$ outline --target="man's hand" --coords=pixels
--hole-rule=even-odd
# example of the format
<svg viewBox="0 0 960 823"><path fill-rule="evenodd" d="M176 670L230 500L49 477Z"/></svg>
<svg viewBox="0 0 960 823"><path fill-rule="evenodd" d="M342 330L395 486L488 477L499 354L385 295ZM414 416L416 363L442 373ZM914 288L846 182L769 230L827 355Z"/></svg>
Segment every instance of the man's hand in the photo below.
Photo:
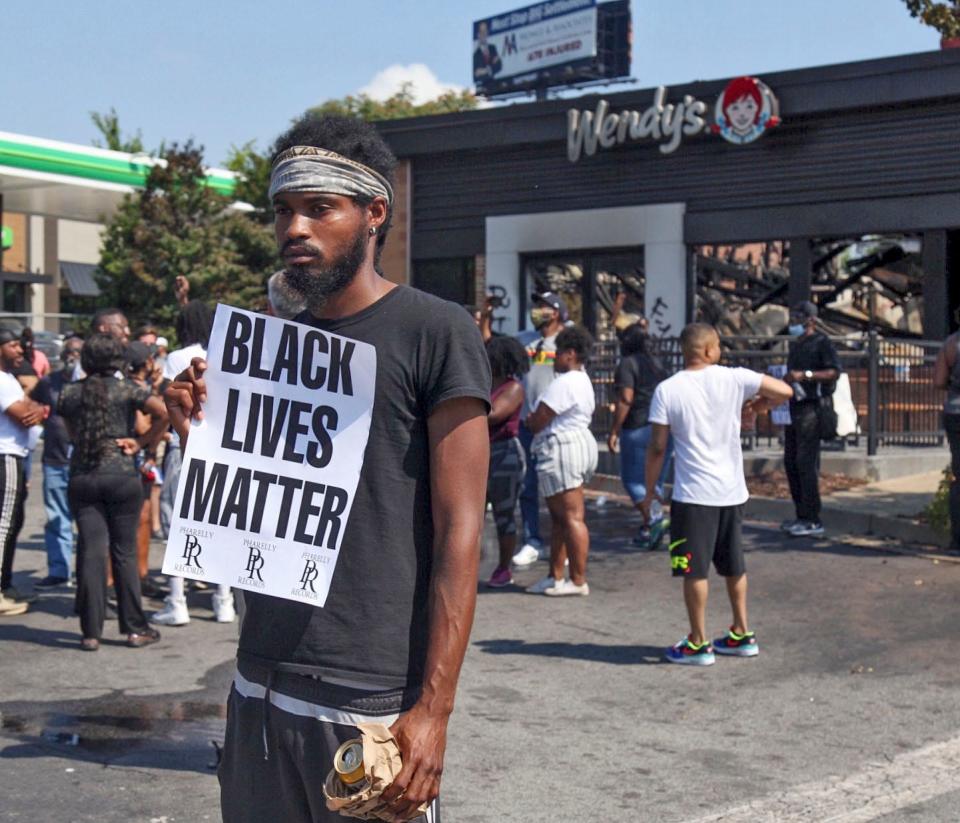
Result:
<svg viewBox="0 0 960 823"><path fill-rule="evenodd" d="M389 728L399 744L402 760L402 768L396 779L383 793L382 799L390 804L390 811L408 821L422 814L421 807L430 803L439 796L445 749L448 714L431 714L418 704L404 714Z"/></svg>
<svg viewBox="0 0 960 823"><path fill-rule="evenodd" d="M619 449L619 437L618 433L614 432L610 432L607 440L608 448L611 453L618 453Z"/></svg>
<svg viewBox="0 0 960 823"><path fill-rule="evenodd" d="M141 446L137 438L119 438L115 440L116 444L125 456L134 456L141 450Z"/></svg>
<svg viewBox="0 0 960 823"><path fill-rule="evenodd" d="M651 510L652 504L655 500L663 504L663 498L654 490L648 490L645 498L638 503L638 507L644 519L645 524L649 524L651 520Z"/></svg>
<svg viewBox="0 0 960 823"><path fill-rule="evenodd" d="M789 370L784 377L784 381L791 384L805 381L805 377L802 371L794 370Z"/></svg>
<svg viewBox="0 0 960 823"><path fill-rule="evenodd" d="M744 405L743 410L745 414L758 415L776 408L782 403L758 395L749 399Z"/></svg>
<svg viewBox="0 0 960 823"><path fill-rule="evenodd" d="M206 360L194 357L190 367L178 375L164 393L164 401L168 411L170 423L181 438L181 448L184 448L189 434L191 420L203 420L202 404L207 400L205 382L202 376L207 368Z"/></svg>

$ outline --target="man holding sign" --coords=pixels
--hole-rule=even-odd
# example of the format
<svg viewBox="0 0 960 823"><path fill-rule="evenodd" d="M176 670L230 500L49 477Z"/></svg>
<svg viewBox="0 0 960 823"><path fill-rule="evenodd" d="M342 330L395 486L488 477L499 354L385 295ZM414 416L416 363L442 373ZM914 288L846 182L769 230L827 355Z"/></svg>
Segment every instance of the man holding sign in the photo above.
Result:
<svg viewBox="0 0 960 823"><path fill-rule="evenodd" d="M383 795L398 816L434 821L449 718L473 616L488 459L487 422L490 373L479 332L462 308L383 279L377 266L392 212L394 157L373 127L351 119L307 116L277 140L270 190L288 283L302 294L309 309L291 323L220 306L206 363L197 359L165 393L172 421L188 447L166 564L193 567L192 575L244 587L248 593L220 776L224 821L333 821L341 818L325 809L322 786L339 743L356 736L355 724L375 720L390 726L403 756L403 770Z"/></svg>

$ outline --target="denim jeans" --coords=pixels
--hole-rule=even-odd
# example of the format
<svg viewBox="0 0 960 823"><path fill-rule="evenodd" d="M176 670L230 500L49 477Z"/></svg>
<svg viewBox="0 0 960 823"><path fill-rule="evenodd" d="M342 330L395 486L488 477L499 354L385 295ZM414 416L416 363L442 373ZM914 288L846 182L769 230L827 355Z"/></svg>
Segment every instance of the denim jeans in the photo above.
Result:
<svg viewBox="0 0 960 823"><path fill-rule="evenodd" d="M542 544L539 526L539 508L538 481L535 462L531 449L534 434L521 422L519 432L519 440L523 447L526 460L526 471L520 496L520 506L524 543Z"/></svg>
<svg viewBox="0 0 960 823"><path fill-rule="evenodd" d="M74 540L72 524L72 516L68 500L69 466L43 464L43 498L46 516L44 534L48 571L48 576L69 579L71 572L71 564Z"/></svg>
<svg viewBox="0 0 960 823"><path fill-rule="evenodd" d="M624 487L635 504L645 498L646 494L645 478L647 449L652 435L652 424L632 429L623 429L620 434L620 457L621 479ZM656 492L662 496L665 483L669 475L673 453L672 436L668 441L667 449L657 485Z"/></svg>
<svg viewBox="0 0 960 823"><path fill-rule="evenodd" d="M951 549L960 549L960 414L944 414L943 422L951 453L951 468L954 478L949 489L949 508L951 528Z"/></svg>

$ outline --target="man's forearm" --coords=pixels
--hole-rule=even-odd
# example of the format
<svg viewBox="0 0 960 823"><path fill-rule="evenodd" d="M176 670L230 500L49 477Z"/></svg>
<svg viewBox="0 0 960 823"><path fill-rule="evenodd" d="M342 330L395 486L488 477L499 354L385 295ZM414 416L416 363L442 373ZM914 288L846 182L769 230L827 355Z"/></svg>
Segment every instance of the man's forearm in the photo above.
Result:
<svg viewBox="0 0 960 823"><path fill-rule="evenodd" d="M666 449L657 449L648 445L645 467L645 485L648 497L652 496L653 492L656 490L665 459Z"/></svg>
<svg viewBox="0 0 960 823"><path fill-rule="evenodd" d="M447 717L453 710L456 688L474 618L480 534L478 516L477 524L465 523L447 533L438 534L428 598L428 634L423 689L419 703L430 715Z"/></svg>

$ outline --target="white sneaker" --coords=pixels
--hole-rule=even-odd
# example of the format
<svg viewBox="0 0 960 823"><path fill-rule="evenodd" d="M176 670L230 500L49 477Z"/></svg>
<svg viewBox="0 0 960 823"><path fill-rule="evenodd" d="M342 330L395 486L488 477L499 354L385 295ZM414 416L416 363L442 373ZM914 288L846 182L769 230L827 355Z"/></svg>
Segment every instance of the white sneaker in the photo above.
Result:
<svg viewBox="0 0 960 823"><path fill-rule="evenodd" d="M822 524L818 522L808 521L798 521L795 525L788 530L787 534L794 537L821 537L825 535L825 530Z"/></svg>
<svg viewBox="0 0 960 823"><path fill-rule="evenodd" d="M525 591L532 594L542 594L549 588L555 586L557 582L553 577L548 575L526 588Z"/></svg>
<svg viewBox="0 0 960 823"><path fill-rule="evenodd" d="M519 568L529 567L540 559L540 554L538 548L532 544L528 543L523 545L521 549L513 556L512 561L513 565Z"/></svg>
<svg viewBox="0 0 960 823"><path fill-rule="evenodd" d="M548 596L589 596L589 585L585 582L580 585L574 584L571 580L565 579L555 583L552 587L546 588L542 593Z"/></svg>
<svg viewBox="0 0 960 823"><path fill-rule="evenodd" d="M171 626L182 626L189 623L190 619L185 599L174 599L169 596L164 601L165 605L163 609L155 613L150 617L150 621L157 624Z"/></svg>
<svg viewBox="0 0 960 823"><path fill-rule="evenodd" d="M216 622L223 623L230 623L234 622L236 615L234 604L234 599L232 594L221 596L215 593L213 596L213 608Z"/></svg>

